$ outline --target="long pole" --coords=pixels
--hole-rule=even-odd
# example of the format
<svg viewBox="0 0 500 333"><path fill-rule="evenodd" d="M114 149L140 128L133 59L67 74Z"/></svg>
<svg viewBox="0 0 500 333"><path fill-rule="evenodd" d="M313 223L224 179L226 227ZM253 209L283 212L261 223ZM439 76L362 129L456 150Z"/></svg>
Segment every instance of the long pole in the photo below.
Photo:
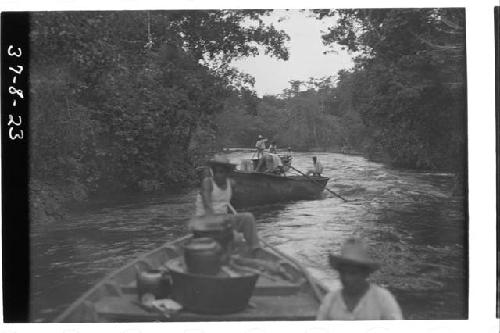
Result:
<svg viewBox="0 0 500 333"><path fill-rule="evenodd" d="M317 182L309 176L297 169L292 166L290 166L290 168L298 172L312 182L320 186L322 186L321 184ZM341 199L346 202L348 202L348 200L344 198L340 195L336 193L328 188L325 187L325 191L326 190L335 196Z"/></svg>
<svg viewBox="0 0 500 333"><path fill-rule="evenodd" d="M301 270L309 283L313 291L314 295L319 302L321 302L323 297L323 293L319 290L316 281L312 277L305 267L295 259L286 254L264 241L263 239L259 238L259 241L265 246L292 263ZM232 214L236 215L238 213L233 206L229 202L228 207Z"/></svg>

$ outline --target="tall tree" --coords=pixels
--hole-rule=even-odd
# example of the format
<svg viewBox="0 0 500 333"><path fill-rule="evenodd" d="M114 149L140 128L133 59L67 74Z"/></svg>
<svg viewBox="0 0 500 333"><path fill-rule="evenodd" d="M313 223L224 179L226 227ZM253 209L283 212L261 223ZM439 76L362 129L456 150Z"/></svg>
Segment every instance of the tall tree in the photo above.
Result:
<svg viewBox="0 0 500 333"><path fill-rule="evenodd" d="M357 54L352 76L357 85L352 104L359 112L364 122L371 130L374 139L369 149L373 151L380 150L395 164L409 167L457 170L463 166L465 147L466 88L465 71L465 13L463 9L390 9L320 10L314 11L319 19L328 16L337 16L337 24L322 36L326 45L339 45Z"/></svg>
<svg viewBox="0 0 500 333"><path fill-rule="evenodd" d="M224 99L233 91L243 91L252 83L252 79L228 67L226 63L235 58L256 55L262 47L267 54L283 59L289 56L284 44L288 37L284 32L264 23L261 17L270 13L264 10L216 10L204 11L45 12L33 13L31 36L32 49L31 70L32 115L31 120L32 138L31 168L37 194L46 193L39 184L56 184L68 198L82 198L90 191L133 189L164 188L190 181L198 158L211 149L215 132L215 115L222 110Z"/></svg>

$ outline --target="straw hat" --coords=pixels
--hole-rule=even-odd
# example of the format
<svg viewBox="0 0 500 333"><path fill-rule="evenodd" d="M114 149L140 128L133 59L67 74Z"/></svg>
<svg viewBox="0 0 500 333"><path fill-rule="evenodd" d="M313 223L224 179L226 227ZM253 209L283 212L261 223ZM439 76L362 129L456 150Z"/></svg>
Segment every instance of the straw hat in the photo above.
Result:
<svg viewBox="0 0 500 333"><path fill-rule="evenodd" d="M258 139L263 139L264 137L263 136L259 134L258 137Z"/></svg>
<svg viewBox="0 0 500 333"><path fill-rule="evenodd" d="M207 163L207 165L212 166L218 165L219 166L224 166L230 169L234 169L236 166L236 164L230 162L228 158L226 156L217 154L218 155L215 155L213 159L209 160Z"/></svg>
<svg viewBox="0 0 500 333"><path fill-rule="evenodd" d="M342 246L340 255L329 254L329 261L332 267L337 270L344 265L358 266L367 268L371 273L381 267L378 262L373 261L370 255L368 247L360 239L354 238L348 238Z"/></svg>

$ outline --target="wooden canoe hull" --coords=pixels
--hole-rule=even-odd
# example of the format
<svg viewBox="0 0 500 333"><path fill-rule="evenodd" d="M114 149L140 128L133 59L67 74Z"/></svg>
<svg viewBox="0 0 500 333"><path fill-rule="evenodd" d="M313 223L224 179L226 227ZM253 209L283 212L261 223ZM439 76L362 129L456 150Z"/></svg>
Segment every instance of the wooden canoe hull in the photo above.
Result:
<svg viewBox="0 0 500 333"><path fill-rule="evenodd" d="M189 236L166 244L143 255L109 275L78 299L56 318L54 322L138 322L161 321L244 321L267 320L314 320L321 298L327 292L318 281L311 279L305 268L299 266L290 259L283 257L280 252L267 245L265 252L268 257L266 261L279 263L285 268L290 279L277 281L260 275L247 308L240 312L227 314L209 314L195 313L184 310L172 317L167 317L155 312L148 311L141 307L137 297L136 278L137 270L154 269L166 267L165 263L182 255L182 245L191 237ZM229 297L232 295L220 295L220 297Z"/></svg>
<svg viewBox="0 0 500 333"><path fill-rule="evenodd" d="M252 172L234 171L231 176L234 181L233 193L231 203L236 207L241 207L281 202L300 200L313 199L320 197L329 179L325 177L284 176L272 174Z"/></svg>

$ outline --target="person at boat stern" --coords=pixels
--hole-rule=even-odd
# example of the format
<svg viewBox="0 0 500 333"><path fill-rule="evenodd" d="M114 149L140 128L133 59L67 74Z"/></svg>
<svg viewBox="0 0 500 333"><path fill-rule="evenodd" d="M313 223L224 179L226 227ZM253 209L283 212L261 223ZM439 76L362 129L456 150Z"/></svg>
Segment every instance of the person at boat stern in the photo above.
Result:
<svg viewBox="0 0 500 333"><path fill-rule="evenodd" d="M230 206L230 201L232 193L232 181L229 176L231 172L235 167L225 156L217 155L207 163L211 170L211 172L205 175L201 183L201 188L195 203L196 209L195 215L199 217L206 216L228 214L228 210ZM231 224L234 230L242 233L251 254L256 255L261 248L257 232L255 219L252 213L246 212L227 215L227 219Z"/></svg>
<svg viewBox="0 0 500 333"><path fill-rule="evenodd" d="M397 302L392 294L386 289L369 282L367 280L370 274L377 270L381 265L371 259L368 248L360 239L354 238L348 238L342 246L340 255L329 254L329 259L330 265L339 272L342 287L327 294L323 300L317 314L317 320L399 320L403 319L402 312Z"/></svg>
<svg viewBox="0 0 500 333"><path fill-rule="evenodd" d="M307 175L309 176L311 175L320 177L323 171L323 167L319 160L318 160L316 156L314 156L312 157L313 163L313 169L308 170Z"/></svg>

